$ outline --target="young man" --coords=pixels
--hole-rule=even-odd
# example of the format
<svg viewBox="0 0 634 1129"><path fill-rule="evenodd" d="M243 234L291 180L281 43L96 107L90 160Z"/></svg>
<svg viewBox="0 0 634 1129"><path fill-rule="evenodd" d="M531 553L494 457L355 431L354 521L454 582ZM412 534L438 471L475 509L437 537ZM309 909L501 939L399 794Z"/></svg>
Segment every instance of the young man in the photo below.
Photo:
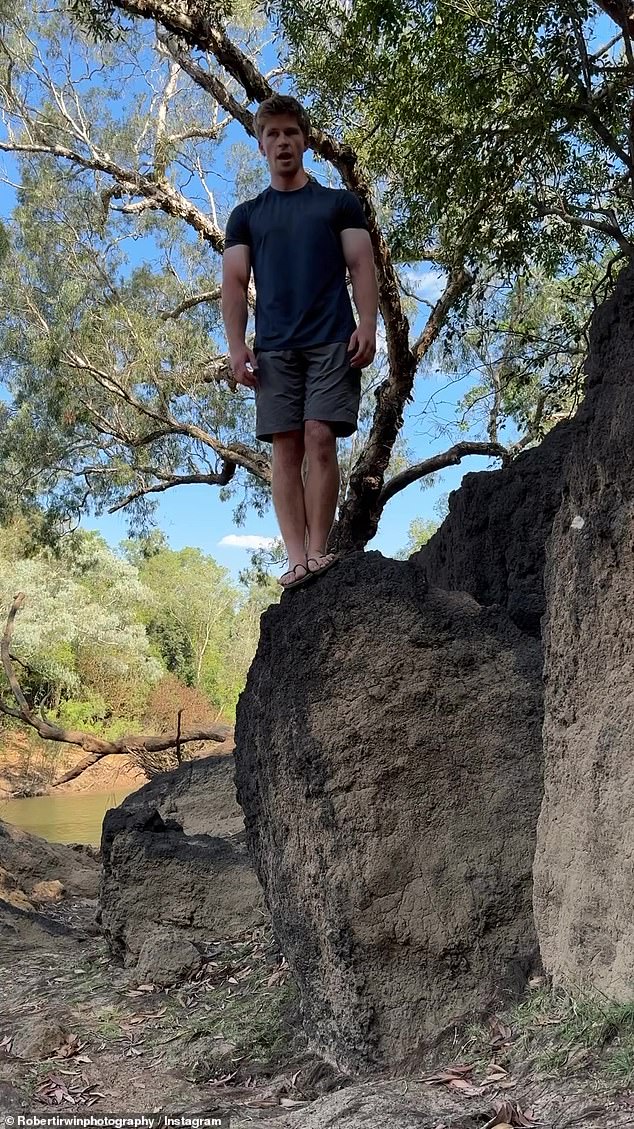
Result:
<svg viewBox="0 0 634 1129"><path fill-rule="evenodd" d="M276 94L262 103L254 117L260 152L268 159L271 185L257 197L236 207L228 219L223 267L222 307L233 372L237 382L255 389L257 410L256 434L259 440L273 442L272 497L288 558L288 569L279 579L284 588L293 587L326 570L336 559L325 551L338 500L339 480L336 439L355 432L360 394L360 370L375 358L377 291L371 243L360 201L351 191L327 189L309 178L302 165L310 128L304 109L291 97ZM252 269L256 288L255 352L246 346L247 293ZM348 269L359 320L356 326L346 284ZM304 456L307 464L305 483L301 477Z"/></svg>

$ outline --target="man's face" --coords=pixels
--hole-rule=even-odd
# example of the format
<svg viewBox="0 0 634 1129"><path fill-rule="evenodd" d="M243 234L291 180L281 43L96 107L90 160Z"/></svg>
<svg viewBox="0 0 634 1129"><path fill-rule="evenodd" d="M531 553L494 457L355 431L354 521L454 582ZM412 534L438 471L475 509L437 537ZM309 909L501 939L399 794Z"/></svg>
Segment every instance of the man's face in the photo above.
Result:
<svg viewBox="0 0 634 1129"><path fill-rule="evenodd" d="M259 143L260 152L266 157L271 173L278 176L291 177L295 175L302 166L303 155L307 147L302 131L295 117L289 114L285 114L269 118L266 122Z"/></svg>

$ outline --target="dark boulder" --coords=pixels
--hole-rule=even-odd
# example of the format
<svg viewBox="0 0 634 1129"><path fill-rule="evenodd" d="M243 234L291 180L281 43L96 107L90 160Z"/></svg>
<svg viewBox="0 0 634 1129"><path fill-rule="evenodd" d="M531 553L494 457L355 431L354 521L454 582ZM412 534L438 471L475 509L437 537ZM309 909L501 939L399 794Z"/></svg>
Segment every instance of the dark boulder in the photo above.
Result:
<svg viewBox="0 0 634 1129"><path fill-rule="evenodd" d="M430 584L449 590L467 592L482 605L498 605L506 609L511 619L523 630L539 636L541 617L546 609L543 580L546 545L562 498L564 465L578 430L576 421L560 424L549 433L539 447L524 452L506 469L466 474L460 488L449 496L449 514L438 531L422 549L410 558L414 565L424 570Z"/></svg>
<svg viewBox="0 0 634 1129"><path fill-rule="evenodd" d="M105 815L102 839L103 875L100 894L100 921L114 955L129 965L135 963L145 941L168 926L173 933L181 931L184 942L219 938L251 927L263 921L262 894L246 851L242 814L236 802L233 780L234 766L233 757L213 757L186 763L172 772L160 774Z"/></svg>
<svg viewBox="0 0 634 1129"><path fill-rule="evenodd" d="M540 656L538 642L520 632L502 609L481 607L468 596L427 590L421 571L371 552L350 557L317 582L288 594L263 617L260 644L239 704L236 732L236 777L248 840L280 943L299 986L306 1029L316 1050L342 1069L354 1071L377 1065L394 1067L451 1022L489 1007L499 996L520 993L536 957L531 878L536 823L542 795Z"/></svg>

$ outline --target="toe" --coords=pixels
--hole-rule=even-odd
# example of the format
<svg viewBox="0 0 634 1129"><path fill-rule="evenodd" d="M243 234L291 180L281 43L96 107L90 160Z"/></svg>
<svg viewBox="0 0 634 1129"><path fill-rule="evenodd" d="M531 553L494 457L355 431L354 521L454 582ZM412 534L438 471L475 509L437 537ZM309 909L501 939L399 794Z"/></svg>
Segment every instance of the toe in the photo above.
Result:
<svg viewBox="0 0 634 1129"><path fill-rule="evenodd" d="M308 571L311 572L316 572L320 571L325 567L333 562L335 558L335 553L319 553L312 557L309 557L307 561Z"/></svg>
<svg viewBox="0 0 634 1129"><path fill-rule="evenodd" d="M279 577L277 582L284 588L285 588L297 581L304 578L308 573L306 566L300 562Z"/></svg>

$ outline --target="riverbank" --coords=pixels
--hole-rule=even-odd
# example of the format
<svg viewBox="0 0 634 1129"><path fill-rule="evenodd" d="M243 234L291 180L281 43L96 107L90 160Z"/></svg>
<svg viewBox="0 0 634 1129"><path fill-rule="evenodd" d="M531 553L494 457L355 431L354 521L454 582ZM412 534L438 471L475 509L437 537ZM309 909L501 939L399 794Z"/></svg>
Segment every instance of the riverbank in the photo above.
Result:
<svg viewBox="0 0 634 1129"><path fill-rule="evenodd" d="M421 1129L513 1129L520 1126L538 1129L632 1129L634 1096L625 1078L605 1077L605 1047L570 1041L570 1015L542 993L509 1016L501 1016L486 1027L458 1033L408 1076L377 1076L353 1080L312 1056L302 1033L295 992L286 965L266 926L234 937L210 938L202 947L205 963L193 978L172 987L159 987L114 964L94 922L94 900L74 898L45 910L25 931L25 917L17 911L14 937L7 942L6 922L0 949L0 1113L46 1114L60 1109L80 1115L137 1115L150 1112L193 1117L229 1115L234 1129L324 1129L404 1128L416 1124Z"/></svg>
<svg viewBox="0 0 634 1129"><path fill-rule="evenodd" d="M0 801L24 796L45 795L51 791L52 782L79 764L86 757L84 751L73 746L50 742L44 742L27 731L5 729L0 731ZM148 780L145 774L127 755L114 755L103 758L76 778L54 788L61 793L96 793L133 791Z"/></svg>
<svg viewBox="0 0 634 1129"><path fill-rule="evenodd" d="M82 1115L155 1113L194 1116L230 1114L233 1129L324 1129L366 1129L371 1125L400 1129L416 1124L421 1129L556 1129L631 1129L634 1119L634 1008L572 1000L537 980L519 1005L439 1039L436 1048L418 1059L407 1076L375 1075L354 1081L313 1055L304 1036L291 974L266 921L230 936L208 936L196 943L198 958L175 984L164 973L169 966L163 944L155 945L153 971L124 968L113 960L96 920L100 856L88 848L46 843L0 823L0 869L4 867L4 887L0 889L0 1114L43 1114L61 1109Z"/></svg>
<svg viewBox="0 0 634 1129"><path fill-rule="evenodd" d="M102 795L113 793L121 799L147 782L149 777L129 755L119 754L104 757L70 781L53 787L54 781L81 763L86 754L79 748L60 743L44 742L27 730L13 729L0 729L0 802L24 797L76 793ZM229 740L222 744L201 741L189 747L185 759L196 759L212 755L229 755L233 749L233 741Z"/></svg>

